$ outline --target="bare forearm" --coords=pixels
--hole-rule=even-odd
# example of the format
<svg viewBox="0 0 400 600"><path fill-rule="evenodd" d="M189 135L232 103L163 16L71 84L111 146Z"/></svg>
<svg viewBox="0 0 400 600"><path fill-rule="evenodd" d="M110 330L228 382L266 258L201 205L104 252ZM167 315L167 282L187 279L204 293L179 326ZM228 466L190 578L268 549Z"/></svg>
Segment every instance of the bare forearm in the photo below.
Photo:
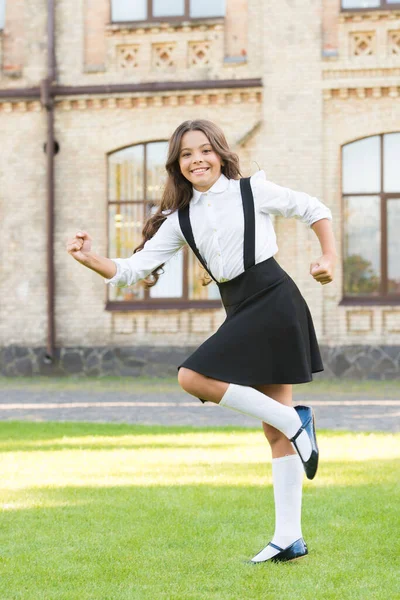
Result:
<svg viewBox="0 0 400 600"><path fill-rule="evenodd" d="M116 264L110 259L106 257L101 256L94 253L90 253L86 255L85 260L82 264L94 271L100 275L107 279L111 279L116 274L117 270Z"/></svg>
<svg viewBox="0 0 400 600"><path fill-rule="evenodd" d="M320 219L311 225L311 227L317 236L319 240L321 247L322 253L325 255L329 255L333 257L337 256L335 240L331 223L330 219Z"/></svg>

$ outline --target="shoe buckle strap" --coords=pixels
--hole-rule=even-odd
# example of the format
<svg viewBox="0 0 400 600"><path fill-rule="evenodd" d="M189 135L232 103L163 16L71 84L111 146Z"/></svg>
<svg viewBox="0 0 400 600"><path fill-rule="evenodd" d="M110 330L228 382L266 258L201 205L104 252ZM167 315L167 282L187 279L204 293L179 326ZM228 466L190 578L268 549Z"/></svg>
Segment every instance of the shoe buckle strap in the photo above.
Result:
<svg viewBox="0 0 400 600"><path fill-rule="evenodd" d="M295 441L299 436L302 433L312 420L312 417L310 417L306 422L302 424L302 425L294 436L291 438L290 439L291 442L295 442Z"/></svg>
<svg viewBox="0 0 400 600"><path fill-rule="evenodd" d="M283 551L284 549L278 546L271 542L268 545L279 551Z"/></svg>

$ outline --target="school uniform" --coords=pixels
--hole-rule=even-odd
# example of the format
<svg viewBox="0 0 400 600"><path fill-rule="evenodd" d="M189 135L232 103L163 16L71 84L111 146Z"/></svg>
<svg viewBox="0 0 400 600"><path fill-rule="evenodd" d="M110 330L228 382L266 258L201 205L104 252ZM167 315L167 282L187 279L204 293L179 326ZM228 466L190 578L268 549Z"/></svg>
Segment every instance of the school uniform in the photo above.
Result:
<svg viewBox="0 0 400 600"><path fill-rule="evenodd" d="M323 218L333 219L330 210L317 198L279 186L267 180L262 170L249 178L238 180L228 179L222 174L215 184L205 193L193 189L193 196L188 206L173 213L164 210L166 219L154 237L145 244L144 249L127 259L112 259L117 267L116 275L105 282L121 287L134 284L173 256L183 245L187 243L218 286L227 317L222 326L180 365L214 379L245 386L286 383L290 384L312 381L312 373L324 370L311 315L305 300L293 280L280 266L274 257L278 250L271 215L299 218L308 226Z"/></svg>

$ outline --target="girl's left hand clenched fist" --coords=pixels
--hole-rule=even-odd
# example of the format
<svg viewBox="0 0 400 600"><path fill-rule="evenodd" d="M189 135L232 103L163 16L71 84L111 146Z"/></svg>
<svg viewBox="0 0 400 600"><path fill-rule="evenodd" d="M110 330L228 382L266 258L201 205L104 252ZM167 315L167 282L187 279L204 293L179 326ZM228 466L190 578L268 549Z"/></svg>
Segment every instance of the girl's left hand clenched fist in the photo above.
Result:
<svg viewBox="0 0 400 600"><path fill-rule="evenodd" d="M324 285L333 281L334 276L334 272L336 261L336 257L329 255L323 255L316 261L310 264L310 273L316 281Z"/></svg>

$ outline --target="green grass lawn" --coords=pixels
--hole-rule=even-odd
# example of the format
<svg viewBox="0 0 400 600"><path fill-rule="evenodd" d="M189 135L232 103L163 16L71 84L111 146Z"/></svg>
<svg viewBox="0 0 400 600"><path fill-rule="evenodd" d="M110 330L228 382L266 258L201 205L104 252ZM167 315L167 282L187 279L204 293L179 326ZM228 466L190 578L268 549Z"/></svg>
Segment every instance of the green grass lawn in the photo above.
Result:
<svg viewBox="0 0 400 600"><path fill-rule="evenodd" d="M303 501L303 531L311 555L295 563L252 566L244 563L271 539L274 521L270 455L261 431L232 428L205 429L62 423L1 422L0 426L1 519L0 536L0 600L231 600L400 599L399 491L400 435L321 432L319 438L322 458L319 473L313 482L305 481Z"/></svg>

